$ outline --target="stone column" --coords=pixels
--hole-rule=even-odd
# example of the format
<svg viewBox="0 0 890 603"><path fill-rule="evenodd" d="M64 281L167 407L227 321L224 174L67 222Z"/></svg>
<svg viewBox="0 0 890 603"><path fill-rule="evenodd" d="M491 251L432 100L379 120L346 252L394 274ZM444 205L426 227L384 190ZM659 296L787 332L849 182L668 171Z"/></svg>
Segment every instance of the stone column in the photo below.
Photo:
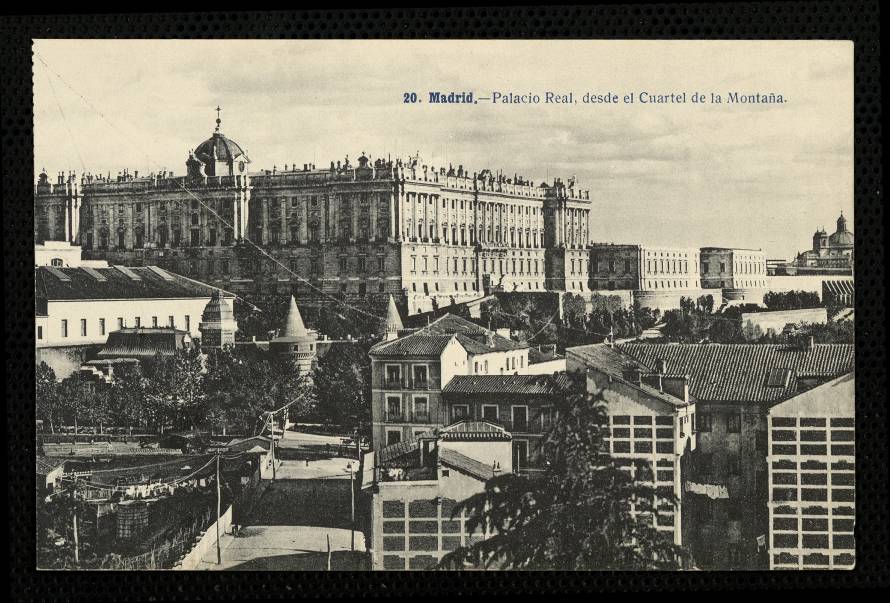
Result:
<svg viewBox="0 0 890 603"><path fill-rule="evenodd" d="M299 201L298 210L301 216L300 223L299 241L302 246L308 243L308 223L310 214L309 211L309 201L307 197L303 196Z"/></svg>
<svg viewBox="0 0 890 603"><path fill-rule="evenodd" d="M261 244L266 245L268 241L269 217L268 213L269 205L269 199L264 197L261 201L262 223L262 235Z"/></svg>
<svg viewBox="0 0 890 603"><path fill-rule="evenodd" d="M280 200L280 240L283 245L288 243L288 235L287 204L287 198L283 196Z"/></svg>
<svg viewBox="0 0 890 603"><path fill-rule="evenodd" d="M70 217L69 200L66 196L63 206L64 210L63 237L64 241L69 242L71 241L70 234Z"/></svg>
<svg viewBox="0 0 890 603"><path fill-rule="evenodd" d="M360 204L355 194L349 195L345 194L341 196L341 201L343 205L349 208L351 220L351 232L350 241L353 242L357 240L359 236L359 216Z"/></svg>

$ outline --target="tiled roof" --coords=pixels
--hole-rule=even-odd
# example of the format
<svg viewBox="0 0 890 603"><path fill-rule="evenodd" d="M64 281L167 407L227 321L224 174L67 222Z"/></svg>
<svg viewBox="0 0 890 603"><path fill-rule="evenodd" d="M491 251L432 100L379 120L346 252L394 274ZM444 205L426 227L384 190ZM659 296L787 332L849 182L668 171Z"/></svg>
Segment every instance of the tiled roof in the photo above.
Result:
<svg viewBox="0 0 890 603"><path fill-rule="evenodd" d="M493 423L486 421L474 421L464 419L439 429L439 435L442 440L455 441L508 441L512 439L510 434L502 427Z"/></svg>
<svg viewBox="0 0 890 603"><path fill-rule="evenodd" d="M551 375L458 375L453 377L443 389L443 393L468 394L474 393L539 395L553 394L567 390L571 382L567 375L559 375L555 377Z"/></svg>
<svg viewBox="0 0 890 603"><path fill-rule="evenodd" d="M459 316L447 313L420 330L436 334L458 334L461 342L470 354L478 354L496 351L509 351L527 348L529 346L511 340Z"/></svg>
<svg viewBox="0 0 890 603"><path fill-rule="evenodd" d="M656 360L664 360L666 372L690 374L690 395L699 400L737 402L770 402L783 399L798 392L797 381L802 376L829 379L854 370L854 346L850 344L815 344L811 350L785 345L753 344L625 344L617 347L621 351L653 370ZM791 374L784 387L768 385L768 379L771 369L790 368Z"/></svg>
<svg viewBox="0 0 890 603"><path fill-rule="evenodd" d="M412 439L403 441L392 444L380 449L376 456L377 464L381 466L385 464L417 451L419 447L419 441L417 437Z"/></svg>
<svg viewBox="0 0 890 603"><path fill-rule="evenodd" d="M404 355L439 355L452 337L456 337L469 354L481 354L493 352L526 349L528 345L515 342L463 318L452 314L446 314L428 325L414 330L395 340L380 342L371 349L371 355L399 356Z"/></svg>
<svg viewBox="0 0 890 603"><path fill-rule="evenodd" d="M854 282L851 280L823 280L823 288L830 294L837 295L854 295Z"/></svg>
<svg viewBox="0 0 890 603"><path fill-rule="evenodd" d="M440 462L445 465L463 472L471 476L484 481L491 479L494 475L494 471L490 466L450 449L444 449L440 447L438 451L438 457Z"/></svg>
<svg viewBox="0 0 890 603"><path fill-rule="evenodd" d="M35 268L35 279L36 297L51 301L58 300L106 300L129 299L173 299L210 297L215 289L209 286L166 271L156 267L130 267L124 270L117 267L99 268L62 268L39 266ZM127 272L132 273L136 278L129 276ZM101 278L97 278L93 273L98 274Z"/></svg>
<svg viewBox="0 0 890 603"><path fill-rule="evenodd" d="M586 365L594 368L637 389L647 395L672 405L685 405L686 402L644 382L625 379L625 371L638 370L645 374L651 374L651 369L633 357L606 343L602 343L570 348L567 353L580 357ZM684 374L673 372L662 376L673 377L684 377Z"/></svg>
<svg viewBox="0 0 890 603"><path fill-rule="evenodd" d="M173 355L179 349L183 348L183 340L188 336L188 332L169 328L126 328L111 332L105 345L98 354L98 359L115 358L136 358L147 359L152 358L159 353L165 356Z"/></svg>
<svg viewBox="0 0 890 603"><path fill-rule="evenodd" d="M370 355L375 356L439 356L447 345L454 339L455 335L429 335L421 332L417 332L394 340L380 342L370 349Z"/></svg>
<svg viewBox="0 0 890 603"><path fill-rule="evenodd" d="M36 473L40 475L47 475L53 471L65 465L66 460L50 459L39 455L36 459Z"/></svg>

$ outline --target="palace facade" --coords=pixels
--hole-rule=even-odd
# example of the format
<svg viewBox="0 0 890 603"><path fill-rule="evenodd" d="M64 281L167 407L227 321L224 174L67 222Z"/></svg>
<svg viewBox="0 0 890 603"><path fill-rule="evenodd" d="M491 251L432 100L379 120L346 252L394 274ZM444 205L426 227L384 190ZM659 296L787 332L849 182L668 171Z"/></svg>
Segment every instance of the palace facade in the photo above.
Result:
<svg viewBox="0 0 890 603"><path fill-rule="evenodd" d="M462 166L434 167L412 160L371 159L363 153L354 164L347 158L321 170L311 163L250 172L250 160L240 145L221 134L219 118L213 135L189 153L185 174L121 172L116 177L59 173L54 184L44 170L35 188L35 240L59 240L82 245L85 257L131 266L156 265L241 294L294 294L310 303L337 294L351 301L385 305L390 293L407 306L410 313L477 298L490 291L588 291L589 192L578 189L573 179L539 184L487 170L472 173Z"/></svg>

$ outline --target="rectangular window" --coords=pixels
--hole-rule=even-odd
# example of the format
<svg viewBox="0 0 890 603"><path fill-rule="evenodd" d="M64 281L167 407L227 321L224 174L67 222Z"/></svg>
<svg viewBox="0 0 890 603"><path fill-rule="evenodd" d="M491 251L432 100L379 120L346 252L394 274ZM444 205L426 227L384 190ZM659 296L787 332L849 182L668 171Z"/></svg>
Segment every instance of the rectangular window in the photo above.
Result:
<svg viewBox="0 0 890 603"><path fill-rule="evenodd" d="M185 315L184 320L184 324L185 330L190 332L190 317L189 315Z"/></svg>
<svg viewBox="0 0 890 603"><path fill-rule="evenodd" d="M386 365L386 384L389 386L399 386L401 382L401 367L398 365Z"/></svg>
<svg viewBox="0 0 890 603"><path fill-rule="evenodd" d="M514 431L523 432L528 432L528 408L525 406L512 406L512 427Z"/></svg>
<svg viewBox="0 0 890 603"><path fill-rule="evenodd" d="M136 328L140 328L141 326L141 317L137 316L136 318L135 316L135 326Z"/></svg>
<svg viewBox="0 0 890 603"><path fill-rule="evenodd" d="M104 336L106 333L105 319L100 317L99 322L100 335Z"/></svg>
<svg viewBox="0 0 890 603"><path fill-rule="evenodd" d="M398 396L387 396L386 401L386 406L387 420L401 420L401 398Z"/></svg>
<svg viewBox="0 0 890 603"><path fill-rule="evenodd" d="M168 326L171 327L175 327L175 319L173 315L169 315L171 316L168 316Z"/></svg>
<svg viewBox="0 0 890 603"><path fill-rule="evenodd" d="M698 427L699 431L704 432L710 432L712 429L712 415L704 413L698 413Z"/></svg>
<svg viewBox="0 0 890 603"><path fill-rule="evenodd" d="M401 430L388 430L386 433L386 442L387 446L401 442Z"/></svg>
<svg viewBox="0 0 890 603"><path fill-rule="evenodd" d="M39 340L43 339L43 330L42 326L37 326L37 339Z"/></svg>
<svg viewBox="0 0 890 603"><path fill-rule="evenodd" d="M123 329L124 327L124 321L122 317L118 317L117 320L117 326L118 330Z"/></svg>
<svg viewBox="0 0 890 603"><path fill-rule="evenodd" d="M455 421L469 417L469 405L453 405L451 408L451 420Z"/></svg>
<svg viewBox="0 0 890 603"><path fill-rule="evenodd" d="M61 329L62 337L68 337L68 323L67 319L62 319L61 322Z"/></svg>
<svg viewBox="0 0 890 603"><path fill-rule="evenodd" d="M158 326L158 320L157 316L152 316L152 326L153 328L157 328Z"/></svg>
<svg viewBox="0 0 890 603"><path fill-rule="evenodd" d="M85 319L81 319L80 322L80 333L81 337L85 337L87 334L87 320Z"/></svg>
<svg viewBox="0 0 890 603"><path fill-rule="evenodd" d="M732 414L727 416L727 431L730 433L741 433L741 414Z"/></svg>
<svg viewBox="0 0 890 603"><path fill-rule="evenodd" d="M426 365L415 365L413 367L413 371L414 387L424 387L428 386L428 370Z"/></svg>
<svg viewBox="0 0 890 603"><path fill-rule="evenodd" d="M498 421L499 409L497 405L492 405L482 404L482 415L483 419L491 421Z"/></svg>
<svg viewBox="0 0 890 603"><path fill-rule="evenodd" d="M414 414L413 419L416 421L422 421L424 422L429 421L429 402L427 396L416 396L413 401L414 406L413 411Z"/></svg>

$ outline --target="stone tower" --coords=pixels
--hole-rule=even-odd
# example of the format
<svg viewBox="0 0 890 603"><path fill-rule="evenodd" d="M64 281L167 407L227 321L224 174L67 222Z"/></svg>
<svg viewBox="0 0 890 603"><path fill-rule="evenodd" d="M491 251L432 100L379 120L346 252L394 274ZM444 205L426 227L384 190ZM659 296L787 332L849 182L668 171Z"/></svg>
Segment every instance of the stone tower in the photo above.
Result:
<svg viewBox="0 0 890 603"><path fill-rule="evenodd" d="M209 301L204 309L199 327L201 334L201 344L203 349L216 348L221 348L227 345L235 345L235 333L238 328L234 316L232 308L227 300L223 297L218 289L213 292Z"/></svg>
<svg viewBox="0 0 890 603"><path fill-rule="evenodd" d="M392 295L390 295L389 299L383 336L385 341L396 339L399 335L399 331L403 329L403 325L400 316L399 312Z"/></svg>
<svg viewBox="0 0 890 603"><path fill-rule="evenodd" d="M292 296L284 328L279 336L270 341L270 352L289 358L299 374L307 374L311 372L317 355L316 334L306 328L299 311L295 300Z"/></svg>

